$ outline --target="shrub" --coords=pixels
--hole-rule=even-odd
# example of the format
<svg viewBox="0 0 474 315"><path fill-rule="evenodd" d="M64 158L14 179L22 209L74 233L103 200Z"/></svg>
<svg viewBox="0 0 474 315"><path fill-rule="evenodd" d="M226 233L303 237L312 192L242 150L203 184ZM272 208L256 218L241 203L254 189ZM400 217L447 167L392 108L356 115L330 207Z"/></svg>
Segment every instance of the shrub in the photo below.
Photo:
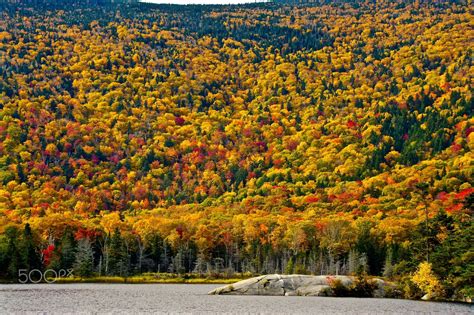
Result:
<svg viewBox="0 0 474 315"><path fill-rule="evenodd" d="M439 297L443 296L443 289L441 284L436 275L433 273L431 264L427 262L422 262L419 266L416 273L412 277L411 279L422 292L427 294L431 297Z"/></svg>
<svg viewBox="0 0 474 315"><path fill-rule="evenodd" d="M296 264L295 268L294 269L294 273L299 274L308 274L308 272L305 266L301 264Z"/></svg>
<svg viewBox="0 0 474 315"><path fill-rule="evenodd" d="M336 278L328 277L328 283L331 290L332 296L341 297L372 297L374 292L377 288L377 283L372 281L365 275L359 275L352 285L347 286L342 283L342 281Z"/></svg>
<svg viewBox="0 0 474 315"><path fill-rule="evenodd" d="M387 298L403 298L403 293L401 289L402 288L388 286L383 289L385 290L384 297Z"/></svg>
<svg viewBox="0 0 474 315"><path fill-rule="evenodd" d="M340 297L347 297L351 296L351 289L343 284L341 280L334 278L328 278L329 285L331 289L332 293L333 296Z"/></svg>
<svg viewBox="0 0 474 315"><path fill-rule="evenodd" d="M357 278L353 285L352 285L350 289L351 293L351 296L358 297L371 297L373 296L373 292L377 289L377 283L374 282L369 279L368 279L366 275L361 275L357 277Z"/></svg>
<svg viewBox="0 0 474 315"><path fill-rule="evenodd" d="M403 297L407 299L418 299L422 297L423 295L422 291L420 290L416 284L412 281L410 276L407 276L400 279L400 287L403 293Z"/></svg>

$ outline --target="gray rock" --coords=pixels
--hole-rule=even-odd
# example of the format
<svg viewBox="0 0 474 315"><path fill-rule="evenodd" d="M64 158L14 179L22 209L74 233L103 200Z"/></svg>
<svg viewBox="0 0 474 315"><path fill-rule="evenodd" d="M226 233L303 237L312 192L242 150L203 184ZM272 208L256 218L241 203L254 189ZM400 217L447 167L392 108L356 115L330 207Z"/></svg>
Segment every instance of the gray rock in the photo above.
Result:
<svg viewBox="0 0 474 315"><path fill-rule="evenodd" d="M296 291L292 291L296 293L295 295L302 296L327 296L330 291L330 286L328 285L311 285L307 286L304 286L296 289Z"/></svg>
<svg viewBox="0 0 474 315"><path fill-rule="evenodd" d="M372 293L373 297L378 298L382 298L386 296L386 289L387 287L391 287L388 283L381 279L375 278L371 280L371 281L376 283L377 287Z"/></svg>
<svg viewBox="0 0 474 315"><path fill-rule="evenodd" d="M330 292L330 282L336 279L340 281L345 286L351 286L354 281L354 277L346 276L321 276L299 275L285 275L271 274L257 277L245 280L229 285L224 286L211 291L209 294L225 294L248 295L262 295L299 296L327 296ZM377 284L377 288L374 292L374 296L379 297L383 297L385 292L385 288L388 284L384 281L380 279L373 279Z"/></svg>
<svg viewBox="0 0 474 315"><path fill-rule="evenodd" d="M430 294L426 294L420 299L426 301L432 300L432 296Z"/></svg>

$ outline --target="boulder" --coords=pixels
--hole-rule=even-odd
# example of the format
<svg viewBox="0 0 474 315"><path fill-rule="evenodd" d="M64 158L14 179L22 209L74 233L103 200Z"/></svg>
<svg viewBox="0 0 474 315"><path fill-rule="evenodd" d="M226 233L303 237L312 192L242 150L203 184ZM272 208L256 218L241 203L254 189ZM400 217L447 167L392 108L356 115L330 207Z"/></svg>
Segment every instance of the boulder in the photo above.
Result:
<svg viewBox="0 0 474 315"><path fill-rule="evenodd" d="M432 300L433 297L429 294L428 293L426 294L422 297L421 296L421 300L427 301Z"/></svg>
<svg viewBox="0 0 474 315"><path fill-rule="evenodd" d="M299 275L284 275L272 274L252 278L238 282L233 284L220 287L209 292L209 294L254 295L301 296L325 296L330 295L331 291L330 283L338 279L344 286L349 287L354 283L354 277L346 276L321 276ZM378 290L377 295L379 296L383 294L383 286L385 286L385 281L376 278Z"/></svg>
<svg viewBox="0 0 474 315"><path fill-rule="evenodd" d="M393 290L393 286L381 279L376 278L374 279L370 280L377 285L376 286L375 290L372 292L372 296L376 298L381 298L386 297L387 293L387 288L390 288L390 290Z"/></svg>

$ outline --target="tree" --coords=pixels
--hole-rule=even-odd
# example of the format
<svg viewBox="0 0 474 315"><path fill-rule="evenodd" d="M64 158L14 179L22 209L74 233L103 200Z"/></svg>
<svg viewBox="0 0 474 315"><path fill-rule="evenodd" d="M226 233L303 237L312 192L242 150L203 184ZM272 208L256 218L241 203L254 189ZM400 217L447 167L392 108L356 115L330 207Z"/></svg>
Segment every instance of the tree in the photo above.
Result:
<svg viewBox="0 0 474 315"><path fill-rule="evenodd" d="M124 242L121 235L120 231L117 227L110 239L110 243L108 249L109 253L108 254L109 259L108 260L108 274L111 275L128 276L129 259L128 254L126 250Z"/></svg>
<svg viewBox="0 0 474 315"><path fill-rule="evenodd" d="M412 277L412 281L425 293L432 298L442 295L442 287L440 282L436 276L432 271L431 264L427 262L422 262L418 267L417 271Z"/></svg>
<svg viewBox="0 0 474 315"><path fill-rule="evenodd" d="M23 259L28 270L38 269L41 270L42 266L41 261L33 234L29 223L27 223L24 228L22 241L21 246L22 253Z"/></svg>
<svg viewBox="0 0 474 315"><path fill-rule="evenodd" d="M94 271L93 253L91 244L88 238L83 238L78 241L77 251L75 255L75 261L73 265L74 270L73 271L74 275L84 278L92 276Z"/></svg>
<svg viewBox="0 0 474 315"><path fill-rule="evenodd" d="M71 231L67 231L61 238L60 247L60 255L59 268L62 269L67 270L72 268L76 260L77 242L74 237L73 233Z"/></svg>
<svg viewBox="0 0 474 315"><path fill-rule="evenodd" d="M390 273L392 263L394 275L414 272L420 260L427 260L445 287L447 296L464 294L472 282L472 256L469 221L473 204L472 153L474 146L473 95L471 38L464 33L472 28L469 1L439 1L429 5L378 0L376 11L372 0L340 5L339 1L312 1L311 6L295 6L289 11L275 6L229 7L172 8L156 12L143 5L117 6L97 14L80 4L72 6L28 1L19 8L11 2L3 5L0 38L0 254L1 276L15 278L16 269L36 266L35 250L50 268L64 268L75 263L75 242L69 231L86 234L91 243L99 270L110 276L144 271L189 271L197 264L199 272L221 260L226 270L265 272L284 271L322 273L355 273L362 264L372 274ZM25 223L31 224L31 232L20 233ZM11 225L20 229L12 234Z"/></svg>
<svg viewBox="0 0 474 315"><path fill-rule="evenodd" d="M372 226L370 222L367 221L360 224L359 226L358 237L357 241L355 245L355 249L360 253L364 253L368 260L368 271L370 274L377 275L381 274L384 262L385 252L385 248L383 244L373 235L371 233Z"/></svg>
<svg viewBox="0 0 474 315"><path fill-rule="evenodd" d="M7 267L6 274L9 279L16 279L18 275L18 270L24 266L24 264L19 248L19 241L18 237L19 232L17 226L8 226L5 231L5 235L7 236L8 242L6 253L7 259Z"/></svg>

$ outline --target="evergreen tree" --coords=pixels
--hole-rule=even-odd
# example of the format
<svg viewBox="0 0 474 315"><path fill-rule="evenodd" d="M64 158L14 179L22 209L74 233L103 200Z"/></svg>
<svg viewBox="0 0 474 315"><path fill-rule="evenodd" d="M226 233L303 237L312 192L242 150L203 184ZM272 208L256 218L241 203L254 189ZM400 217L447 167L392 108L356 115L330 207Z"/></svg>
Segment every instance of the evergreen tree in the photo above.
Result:
<svg viewBox="0 0 474 315"><path fill-rule="evenodd" d="M71 231L67 231L63 237L62 236L60 248L61 252L59 264L59 268L64 270L71 269L74 264L76 259L77 243Z"/></svg>
<svg viewBox="0 0 474 315"><path fill-rule="evenodd" d="M126 276L128 273L128 257L122 237L120 231L116 228L110 240L109 255L109 259L108 274L113 275Z"/></svg>
<svg viewBox="0 0 474 315"><path fill-rule="evenodd" d="M94 266L93 261L93 253L90 241L86 237L78 242L77 250L75 256L75 261L73 265L74 271L74 275L82 277L90 277L93 273Z"/></svg>
<svg viewBox="0 0 474 315"><path fill-rule="evenodd" d="M21 258L20 252L18 246L18 231L17 227L12 226L7 228L5 232L8 241L6 253L7 261L6 266L7 264L7 269L6 273L8 278L13 279L17 278L18 274L18 270L23 267L22 256Z"/></svg>
<svg viewBox="0 0 474 315"><path fill-rule="evenodd" d="M386 277L391 277L393 273L393 257L392 250L390 247L389 249L387 252L387 253L383 270L383 276Z"/></svg>
<svg viewBox="0 0 474 315"><path fill-rule="evenodd" d="M22 252L23 260L26 265L26 269L30 270L37 269L41 269L42 267L41 260L37 250L31 228L28 222L24 228L22 244Z"/></svg>
<svg viewBox="0 0 474 315"><path fill-rule="evenodd" d="M292 255L289 260L287 265L285 269L285 273L288 274L293 274L294 270L294 259Z"/></svg>
<svg viewBox="0 0 474 315"><path fill-rule="evenodd" d="M383 245L372 235L370 231L372 227L370 223L365 223L361 227L360 226L361 230L359 234L358 239L355 245L355 249L360 253L366 255L367 259L367 264L368 270L366 270L369 274L377 275L381 274L383 268L385 253L385 249Z"/></svg>
<svg viewBox="0 0 474 315"><path fill-rule="evenodd" d="M6 278L7 276L7 271L9 262L9 258L7 254L8 246L8 238L4 235L0 235L0 278Z"/></svg>
<svg viewBox="0 0 474 315"><path fill-rule="evenodd" d="M172 263L169 267L169 271L181 274L185 272L184 261L184 251L181 247L177 252L176 256L172 259Z"/></svg>

